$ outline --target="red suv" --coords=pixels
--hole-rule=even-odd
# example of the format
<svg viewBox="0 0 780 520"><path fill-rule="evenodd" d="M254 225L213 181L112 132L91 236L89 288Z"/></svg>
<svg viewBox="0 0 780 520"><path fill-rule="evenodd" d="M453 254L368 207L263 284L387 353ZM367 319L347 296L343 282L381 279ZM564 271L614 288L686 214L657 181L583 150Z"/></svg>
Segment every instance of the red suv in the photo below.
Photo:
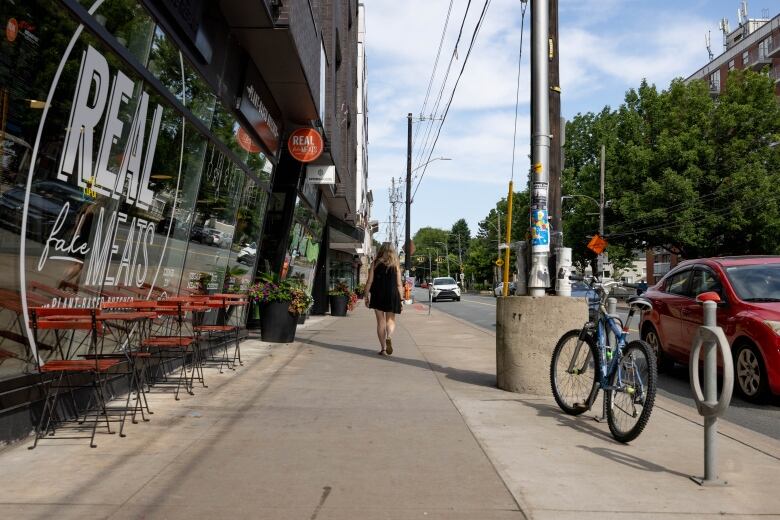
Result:
<svg viewBox="0 0 780 520"><path fill-rule="evenodd" d="M712 291L719 293L722 302L717 309L717 322L730 342L734 359L736 389L748 400L760 401L770 393L780 394L780 256L744 256L701 259L684 261L664 276L659 282L643 294L653 302L653 310L643 316L640 330L642 338L654 348L659 361L659 368L667 367L673 362L687 364L694 336L702 322L703 311L695 296Z"/></svg>

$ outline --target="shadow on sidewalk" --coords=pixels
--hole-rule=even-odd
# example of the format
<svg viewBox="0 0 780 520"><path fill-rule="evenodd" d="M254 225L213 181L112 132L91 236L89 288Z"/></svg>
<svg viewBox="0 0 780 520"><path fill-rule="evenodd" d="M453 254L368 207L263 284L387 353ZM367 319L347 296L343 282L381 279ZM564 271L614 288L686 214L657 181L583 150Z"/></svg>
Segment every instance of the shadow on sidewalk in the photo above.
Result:
<svg viewBox="0 0 780 520"><path fill-rule="evenodd" d="M570 428L593 437L597 437L615 444L620 444L608 433L596 426L596 423L592 416L588 413L576 417L567 415L556 406L545 403L522 399L516 399L514 400L536 410L539 417L550 418L557 420L559 426ZM594 406L594 410L600 411L600 406Z"/></svg>
<svg viewBox="0 0 780 520"><path fill-rule="evenodd" d="M496 388L496 378L495 374L465 370L444 366L423 360L418 360L393 356L385 356L386 360L419 368L432 370L446 375L449 379L473 385ZM374 350L359 348L346 345L336 344L313 340L302 340L303 344L313 345L331 350L352 354L360 355L372 358L380 358Z"/></svg>
<svg viewBox="0 0 780 520"><path fill-rule="evenodd" d="M582 445L578 445L577 447L605 458L611 461L619 463L634 469L651 472L659 473L663 472L684 478L685 480L689 479L690 475L669 469L644 459L632 455L608 448L596 447L590 447Z"/></svg>

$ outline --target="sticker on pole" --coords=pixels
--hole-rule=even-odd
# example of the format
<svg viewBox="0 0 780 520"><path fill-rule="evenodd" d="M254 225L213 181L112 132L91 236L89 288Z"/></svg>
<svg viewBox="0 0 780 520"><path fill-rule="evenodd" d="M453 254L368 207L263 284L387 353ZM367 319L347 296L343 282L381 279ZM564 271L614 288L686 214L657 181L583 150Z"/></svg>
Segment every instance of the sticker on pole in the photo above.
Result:
<svg viewBox="0 0 780 520"><path fill-rule="evenodd" d="M549 230L548 213L546 209L538 209L532 211L531 230L531 239L533 247L545 246L549 246Z"/></svg>
<svg viewBox="0 0 780 520"><path fill-rule="evenodd" d="M608 242L603 238L599 234L595 234L588 244L587 248L599 255L602 254L608 245Z"/></svg>

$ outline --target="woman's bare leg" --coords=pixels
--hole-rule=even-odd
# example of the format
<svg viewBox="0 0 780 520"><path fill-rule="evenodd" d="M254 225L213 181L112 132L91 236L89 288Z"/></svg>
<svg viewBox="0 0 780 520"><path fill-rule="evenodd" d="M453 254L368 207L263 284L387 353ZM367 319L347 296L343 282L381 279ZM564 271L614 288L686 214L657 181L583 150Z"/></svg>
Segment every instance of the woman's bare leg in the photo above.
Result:
<svg viewBox="0 0 780 520"><path fill-rule="evenodd" d="M391 338L394 332L396 324L395 321L395 314L391 312L385 312L384 315L385 319L385 323L386 337Z"/></svg>
<svg viewBox="0 0 780 520"><path fill-rule="evenodd" d="M380 344L381 352L384 352L385 348L385 340L387 336L385 313L382 311L375 309L375 315L377 322L377 334Z"/></svg>

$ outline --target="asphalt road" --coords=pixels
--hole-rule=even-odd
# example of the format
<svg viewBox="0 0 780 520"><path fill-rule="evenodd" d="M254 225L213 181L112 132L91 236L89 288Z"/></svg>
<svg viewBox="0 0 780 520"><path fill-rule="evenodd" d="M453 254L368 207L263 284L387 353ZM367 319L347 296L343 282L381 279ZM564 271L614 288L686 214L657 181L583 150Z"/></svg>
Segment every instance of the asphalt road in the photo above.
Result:
<svg viewBox="0 0 780 520"><path fill-rule="evenodd" d="M737 397L736 391L725 417L727 420L763 434L780 440L780 395L766 404L758 405L747 402ZM496 300L492 296L463 295L460 302L445 301L433 303L434 308L491 331L495 331L495 312ZM659 375L659 394L695 408L691 393L687 367L678 365L671 371ZM428 292L416 287L414 295L417 302L428 303ZM627 313L622 312L624 320Z"/></svg>

